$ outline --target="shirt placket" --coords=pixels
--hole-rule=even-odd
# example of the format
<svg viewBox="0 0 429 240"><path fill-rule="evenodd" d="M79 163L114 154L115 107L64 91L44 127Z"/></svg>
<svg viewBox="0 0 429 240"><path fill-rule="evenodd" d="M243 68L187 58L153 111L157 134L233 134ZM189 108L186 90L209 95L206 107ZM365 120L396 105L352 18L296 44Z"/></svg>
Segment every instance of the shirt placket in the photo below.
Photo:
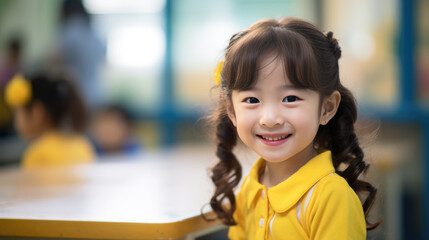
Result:
<svg viewBox="0 0 429 240"><path fill-rule="evenodd" d="M265 187L260 190L258 204L258 213L257 218L256 218L258 222L257 224L258 228L257 233L257 239L266 239L267 233L269 234L269 206L267 194Z"/></svg>

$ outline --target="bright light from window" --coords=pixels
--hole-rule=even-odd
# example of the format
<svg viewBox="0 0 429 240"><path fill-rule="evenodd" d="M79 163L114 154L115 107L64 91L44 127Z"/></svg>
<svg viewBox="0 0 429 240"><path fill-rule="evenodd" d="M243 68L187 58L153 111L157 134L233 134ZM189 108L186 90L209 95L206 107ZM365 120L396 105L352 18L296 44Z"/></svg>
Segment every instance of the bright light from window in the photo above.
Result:
<svg viewBox="0 0 429 240"><path fill-rule="evenodd" d="M94 14L102 14L123 13L152 13L161 12L165 5L165 0L84 0L84 4L89 13Z"/></svg>
<svg viewBox="0 0 429 240"><path fill-rule="evenodd" d="M363 31L355 31L351 36L351 40L349 44L351 52L354 56L356 58L364 61L369 59L374 55L375 51L375 41L373 37L368 33Z"/></svg>
<svg viewBox="0 0 429 240"><path fill-rule="evenodd" d="M216 20L209 23L201 31L203 32L199 36L201 39L202 44L204 44L204 49L207 49L202 53L206 59L212 60L214 56L218 56L221 52L222 54L224 49L227 45L229 41L228 41L232 34L235 33L237 28L234 23L220 20Z"/></svg>
<svg viewBox="0 0 429 240"><path fill-rule="evenodd" d="M108 37L107 56L109 63L115 66L125 68L139 68L155 66L157 64L162 60L165 50L165 38L164 33L161 28L148 26L137 26L133 27L122 27L111 31Z"/></svg>

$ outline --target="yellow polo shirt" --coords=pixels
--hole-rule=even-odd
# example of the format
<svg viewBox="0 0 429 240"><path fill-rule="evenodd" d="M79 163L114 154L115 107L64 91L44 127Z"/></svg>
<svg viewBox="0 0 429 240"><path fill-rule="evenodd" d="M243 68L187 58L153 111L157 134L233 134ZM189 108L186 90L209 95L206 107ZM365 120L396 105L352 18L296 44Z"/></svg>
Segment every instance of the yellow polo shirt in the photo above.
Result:
<svg viewBox="0 0 429 240"><path fill-rule="evenodd" d="M21 165L26 168L50 167L57 166L63 166L71 164L94 162L95 156L94 151L89 141L83 136L79 134L69 134L58 131L49 131L38 138L30 145L24 154Z"/></svg>
<svg viewBox="0 0 429 240"><path fill-rule="evenodd" d="M265 166L265 160L260 158L254 165L249 174L243 181L242 187L236 197L237 207L233 216L238 224L229 228L229 239L245 239L249 240L258 239L298 239L333 240L366 239L366 224L363 210L360 200L344 178L336 174L332 162L331 151L325 151L309 161L288 179L275 186L268 189L263 185L259 183L259 170Z"/></svg>

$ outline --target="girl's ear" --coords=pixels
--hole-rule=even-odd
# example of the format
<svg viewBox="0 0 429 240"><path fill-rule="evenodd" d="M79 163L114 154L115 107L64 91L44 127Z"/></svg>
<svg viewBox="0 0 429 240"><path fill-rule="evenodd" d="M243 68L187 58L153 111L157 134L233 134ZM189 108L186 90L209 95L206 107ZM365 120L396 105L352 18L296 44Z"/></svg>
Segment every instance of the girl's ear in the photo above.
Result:
<svg viewBox="0 0 429 240"><path fill-rule="evenodd" d="M15 126L17 130L22 137L26 139L32 139L40 134L44 131L47 124L46 111L41 103L36 101L26 108L22 107L17 109L14 111L15 117L14 122L15 120Z"/></svg>
<svg viewBox="0 0 429 240"><path fill-rule="evenodd" d="M341 94L336 90L329 96L324 98L323 101L321 110L320 123L322 125L326 125L335 115L338 109L339 105L341 101Z"/></svg>
<svg viewBox="0 0 429 240"><path fill-rule="evenodd" d="M231 100L226 100L226 108L228 116L231 121L236 128L236 118L232 102Z"/></svg>

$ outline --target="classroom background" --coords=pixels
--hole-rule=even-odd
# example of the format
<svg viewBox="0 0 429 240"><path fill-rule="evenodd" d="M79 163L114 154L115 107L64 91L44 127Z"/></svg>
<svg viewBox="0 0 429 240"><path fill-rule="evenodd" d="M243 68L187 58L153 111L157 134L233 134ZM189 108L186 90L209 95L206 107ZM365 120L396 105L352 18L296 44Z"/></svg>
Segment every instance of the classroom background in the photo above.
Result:
<svg viewBox="0 0 429 240"><path fill-rule="evenodd" d="M213 75L213 70L222 57L229 38L234 33L263 18L299 17L310 21L325 31L333 31L341 46L340 75L345 86L351 89L357 99L360 113L357 126L371 169L366 175L379 189L378 201L373 211L373 220L384 220L379 228L368 234L373 239L429 239L429 0L423 0L262 0L117 0L84 0L83 4L89 14L90 29L67 29L61 14L62 0L0 0L0 85L1 95L10 73L64 64L61 60L68 31L77 31L83 36L73 40L74 46L85 51L73 51L75 59L85 59L84 66L68 66L82 81L82 94L87 96L88 106L94 114L100 109L120 109L126 113L125 121L138 151L164 151L174 148L214 150L212 137L209 132L204 118L213 108L216 98ZM0 100L0 167L18 165L23 151L28 144L17 136L10 124L12 117ZM94 130L102 133L112 125L106 124L106 129ZM132 150L119 154L130 154ZM101 118L98 114L93 120Z"/></svg>

